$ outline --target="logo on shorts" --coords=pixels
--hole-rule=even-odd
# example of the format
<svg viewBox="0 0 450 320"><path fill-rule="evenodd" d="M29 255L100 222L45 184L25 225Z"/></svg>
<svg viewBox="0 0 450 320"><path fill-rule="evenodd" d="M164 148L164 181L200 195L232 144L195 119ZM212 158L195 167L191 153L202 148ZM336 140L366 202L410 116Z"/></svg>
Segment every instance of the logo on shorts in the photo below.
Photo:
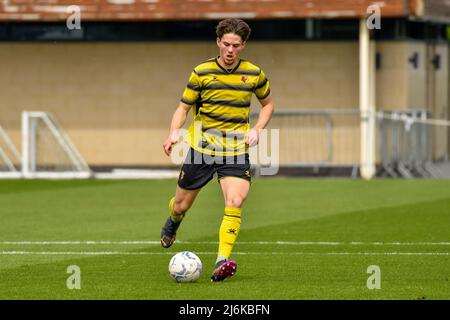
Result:
<svg viewBox="0 0 450 320"><path fill-rule="evenodd" d="M184 177L185 173L182 169L181 173L180 171L179 180L182 180Z"/></svg>
<svg viewBox="0 0 450 320"><path fill-rule="evenodd" d="M235 235L237 234L236 229L231 228L229 229L228 229L227 233Z"/></svg>
<svg viewBox="0 0 450 320"><path fill-rule="evenodd" d="M206 138L203 137L200 142L199 145L201 148L207 148L209 144Z"/></svg>
<svg viewBox="0 0 450 320"><path fill-rule="evenodd" d="M250 173L248 169L246 172L245 170L245 175L249 177L250 177Z"/></svg>

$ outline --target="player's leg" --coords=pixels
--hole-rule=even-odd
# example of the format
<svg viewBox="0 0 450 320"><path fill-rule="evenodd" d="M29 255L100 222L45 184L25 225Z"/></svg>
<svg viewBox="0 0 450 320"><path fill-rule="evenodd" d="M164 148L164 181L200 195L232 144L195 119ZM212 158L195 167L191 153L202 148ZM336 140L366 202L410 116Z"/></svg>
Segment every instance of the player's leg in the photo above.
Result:
<svg viewBox="0 0 450 320"><path fill-rule="evenodd" d="M179 177L175 196L169 202L169 216L161 232L161 243L164 248L169 248L175 240L176 236L176 232L180 225L187 211L191 206L200 190L205 185L213 178L214 168L213 166L204 163L202 154L192 149L190 149L182 168Z"/></svg>
<svg viewBox="0 0 450 320"><path fill-rule="evenodd" d="M169 204L169 216L165 224L162 229L161 236L161 243L164 248L168 248L172 245L175 240L177 231L185 214L189 209L192 205L200 189L192 190L183 189L177 186L176 193L174 197L170 199Z"/></svg>
<svg viewBox="0 0 450 320"><path fill-rule="evenodd" d="M220 281L231 276L236 272L237 264L233 261L229 259L234 245L240 230L241 220L241 214L242 206L249 192L250 187L250 183L248 180L237 177L225 177L220 179L220 183L224 198L225 206L224 215L219 232L219 246L218 255L212 277L211 276L212 281Z"/></svg>
<svg viewBox="0 0 450 320"><path fill-rule="evenodd" d="M224 198L225 207L224 211L224 215L220 229L218 260L224 259L228 259L231 254L232 249L240 230L242 206L249 192L250 186L250 182L241 178L233 177L225 177L220 180L220 183Z"/></svg>
<svg viewBox="0 0 450 320"><path fill-rule="evenodd" d="M175 196L170 200L169 207L169 213L172 218L175 222L181 221L185 214L191 207L197 195L201 189L191 190L184 189L177 186Z"/></svg>

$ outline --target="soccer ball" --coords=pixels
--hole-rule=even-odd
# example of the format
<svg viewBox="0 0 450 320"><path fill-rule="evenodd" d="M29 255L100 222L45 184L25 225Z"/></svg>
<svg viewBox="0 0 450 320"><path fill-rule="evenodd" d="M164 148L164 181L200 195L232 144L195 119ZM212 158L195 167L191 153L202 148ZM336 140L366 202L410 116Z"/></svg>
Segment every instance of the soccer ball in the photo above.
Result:
<svg viewBox="0 0 450 320"><path fill-rule="evenodd" d="M172 278L177 282L192 282L196 281L200 277L202 270L202 263L198 256L194 253L187 251L176 253L172 258L169 263L169 273Z"/></svg>

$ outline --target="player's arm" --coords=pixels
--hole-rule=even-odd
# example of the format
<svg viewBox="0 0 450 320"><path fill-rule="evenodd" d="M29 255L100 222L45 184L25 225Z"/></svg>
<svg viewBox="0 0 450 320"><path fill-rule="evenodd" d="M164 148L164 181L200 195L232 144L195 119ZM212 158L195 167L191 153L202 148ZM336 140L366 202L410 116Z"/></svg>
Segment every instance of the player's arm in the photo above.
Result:
<svg viewBox="0 0 450 320"><path fill-rule="evenodd" d="M249 146L253 146L257 144L259 140L259 135L262 129L266 127L270 120L272 116L274 110L274 106L271 93L265 99L259 100L261 104L262 108L261 108L257 122L253 128L249 132L247 136L245 141Z"/></svg>
<svg viewBox="0 0 450 320"><path fill-rule="evenodd" d="M171 121L171 125L169 130L169 134L163 145L164 151L168 157L172 150L172 145L178 142L179 138L178 131L184 124L186 120L188 113L192 107L192 106L185 103L181 101L178 107L174 113Z"/></svg>

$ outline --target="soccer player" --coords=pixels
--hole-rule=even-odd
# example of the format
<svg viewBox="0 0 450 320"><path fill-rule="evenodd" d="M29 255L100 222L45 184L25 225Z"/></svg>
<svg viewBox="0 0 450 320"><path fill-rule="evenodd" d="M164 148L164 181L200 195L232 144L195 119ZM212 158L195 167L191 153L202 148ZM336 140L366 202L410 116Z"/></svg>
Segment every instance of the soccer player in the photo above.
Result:
<svg viewBox="0 0 450 320"><path fill-rule="evenodd" d="M175 241L177 229L200 191L216 174L224 197L224 214L219 233L218 257L211 277L211 281L221 281L235 274L237 266L236 262L229 260L233 246L239 233L241 222L242 206L249 192L251 179L248 148L258 144L260 131L266 127L271 118L274 109L268 80L265 73L257 66L239 57L245 47L251 31L247 23L242 20L233 18L220 21L216 28L216 42L219 49L219 56L208 60L196 66L191 74L178 107L173 115L168 137L163 145L166 154L170 155L173 145L179 141L179 129L184 125L188 112L193 108L194 120L189 129L189 139L190 149L180 173L175 195L169 202L169 216L161 231L161 243L164 248L169 248ZM252 94L256 95L262 107L257 121L253 128L250 128L249 117Z"/></svg>

